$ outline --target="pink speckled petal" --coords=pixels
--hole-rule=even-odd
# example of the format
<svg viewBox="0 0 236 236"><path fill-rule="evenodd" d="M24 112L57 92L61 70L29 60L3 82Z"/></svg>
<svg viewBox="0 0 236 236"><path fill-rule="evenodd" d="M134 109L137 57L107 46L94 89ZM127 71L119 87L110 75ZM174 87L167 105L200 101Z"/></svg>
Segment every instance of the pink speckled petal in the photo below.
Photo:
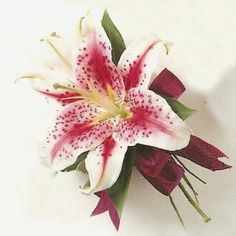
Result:
<svg viewBox="0 0 236 236"><path fill-rule="evenodd" d="M171 109L166 100L161 97L157 95L153 92L148 90L142 90L137 88L135 89L131 89L127 95L126 104L130 109L133 114L132 118L122 120L117 127L113 135L114 139L118 142L124 145L124 144L132 146L138 143L156 147L163 149L170 150L176 150L180 149L184 147L189 143L190 135L191 134L189 129L182 119L175 114Z"/></svg>
<svg viewBox="0 0 236 236"><path fill-rule="evenodd" d="M84 89L89 90L88 81L94 85L98 91L105 95L109 95L108 87L112 89L116 100L123 101L125 94L123 79L119 74L115 65L113 64L111 54L111 46L109 40L106 35L104 31L100 25L96 27L89 25L85 19L83 22L83 28L85 28L85 33L82 37L79 43L78 53L77 53L74 67L75 75L78 84Z"/></svg>
<svg viewBox="0 0 236 236"><path fill-rule="evenodd" d="M161 40L153 36L147 39L140 41L135 42L128 47L123 53L119 62L118 67L120 73L124 78L124 80L126 91L134 87L141 86L147 88L152 78L152 75L155 70L159 69L159 73L163 68L161 65L162 58L164 58L166 54L166 50Z"/></svg>
<svg viewBox="0 0 236 236"><path fill-rule="evenodd" d="M92 124L93 120L103 113L103 110L95 106L81 102L74 102L65 107L65 108L57 118L54 128L50 131L46 139L45 149L50 151L50 160L52 165L54 169L59 170L63 169L73 163L80 154L93 148L101 144L105 139L111 135L117 122L115 118L111 118L97 124Z"/></svg>
<svg viewBox="0 0 236 236"><path fill-rule="evenodd" d="M48 98L51 98L55 100L60 103L61 103L62 106L64 106L73 102L75 102L80 100L81 99L75 97L79 95L77 93L67 92L69 91L61 92L50 92L50 90L46 90L48 91L39 91L40 93L44 95Z"/></svg>
<svg viewBox="0 0 236 236"><path fill-rule="evenodd" d="M44 95L48 98L53 99L59 102L63 105L65 105L75 101L79 100L78 98L68 99L69 98L76 96L78 97L79 94L73 92L57 89L55 89L53 85L56 83L60 83L61 85L68 86L73 86L73 84L68 80L70 79L66 74L59 70L47 69L41 69L40 72L29 73L23 76L23 78L30 78L33 88L38 92Z"/></svg>
<svg viewBox="0 0 236 236"><path fill-rule="evenodd" d="M87 170L89 177L90 186L81 190L87 194L94 192L97 192L111 187L116 181L119 176L121 170L124 157L127 150L127 146L122 146L115 142L112 137L109 137L99 146L91 150L90 151L85 161L86 170Z"/></svg>

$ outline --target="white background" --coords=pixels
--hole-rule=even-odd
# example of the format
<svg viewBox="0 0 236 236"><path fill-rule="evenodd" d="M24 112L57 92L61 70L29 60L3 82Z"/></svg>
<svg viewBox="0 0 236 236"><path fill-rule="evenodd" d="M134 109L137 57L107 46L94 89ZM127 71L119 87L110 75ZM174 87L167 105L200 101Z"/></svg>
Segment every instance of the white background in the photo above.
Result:
<svg viewBox="0 0 236 236"><path fill-rule="evenodd" d="M169 58L168 66L186 85L188 89L182 99L186 104L195 108L200 112L188 120L195 134L221 148L230 158L226 163L236 166L236 123L236 13L236 1L232 0L139 0L115 0L104 3L104 1L60 0L1 0L0 5L0 74L1 118L0 127L1 140L0 159L0 235L51 235L135 235L140 236L171 235L208 235L227 236L236 235L236 173L234 169L213 173L185 161L195 172L207 181L207 187L191 178L200 195L201 205L213 219L209 224L205 224L184 198L179 190L174 191L173 195L185 220L187 230L182 229L167 198L156 191L134 171L128 197L122 219L119 234L115 231L106 214L91 218L89 216L98 201L95 196L87 197L79 193L76 174L63 174L53 177L40 163L38 157L38 144L42 138L41 131L45 128L50 116L46 103L33 92L27 82L14 83L18 73L24 71L28 65L28 56L33 44L50 32L68 30L77 18L88 9L107 5L110 14L126 40L127 44L137 37L153 32L174 43Z"/></svg>

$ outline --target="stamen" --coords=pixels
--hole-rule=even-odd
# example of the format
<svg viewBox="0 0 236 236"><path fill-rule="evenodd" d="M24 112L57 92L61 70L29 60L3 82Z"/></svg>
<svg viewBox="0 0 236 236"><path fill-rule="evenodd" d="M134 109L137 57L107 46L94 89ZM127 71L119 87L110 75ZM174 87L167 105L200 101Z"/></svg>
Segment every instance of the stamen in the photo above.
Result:
<svg viewBox="0 0 236 236"><path fill-rule="evenodd" d="M89 97L90 97L89 93L85 92L85 91L75 88L59 84L60 83L57 83L53 84L53 87L56 89L62 89L74 92L79 94L80 95L81 95L88 98Z"/></svg>
<svg viewBox="0 0 236 236"><path fill-rule="evenodd" d="M71 97L61 98L61 100L65 100L78 99L84 100L85 99L81 96L73 96Z"/></svg>
<svg viewBox="0 0 236 236"><path fill-rule="evenodd" d="M83 31L82 33L83 29L83 23L84 19L88 16L89 12L88 10L85 15L86 16L82 16L79 21L78 24L77 28L78 26L78 30L79 36L82 36Z"/></svg>
<svg viewBox="0 0 236 236"><path fill-rule="evenodd" d="M107 111L115 116L117 116L124 112L114 101L114 99L110 99L112 98L108 96L108 97L104 95L99 93L94 84L86 77L85 78L86 82L90 91L89 96L86 97L90 99L90 100L99 106L107 110ZM114 93L112 92L111 91L112 89L110 88L110 93Z"/></svg>
<svg viewBox="0 0 236 236"><path fill-rule="evenodd" d="M90 81L89 80L86 76L85 79L87 83L88 87L92 93L93 91L94 94L98 94L98 92L96 88L92 82Z"/></svg>
<svg viewBox="0 0 236 236"><path fill-rule="evenodd" d="M56 32L52 32L50 36L53 37L60 38L60 37L59 34L58 36Z"/></svg>
<svg viewBox="0 0 236 236"><path fill-rule="evenodd" d="M163 44L166 50L166 54L168 55L171 48L173 44L174 43L168 42L167 42L163 43Z"/></svg>
<svg viewBox="0 0 236 236"><path fill-rule="evenodd" d="M51 40L47 38L47 39L44 40L50 45L50 46L54 51L62 60L67 67L71 70L72 70L72 66L71 64L63 55L56 47L51 41Z"/></svg>
<svg viewBox="0 0 236 236"><path fill-rule="evenodd" d="M107 90L108 96L110 99L111 100L116 104L119 106L121 106L123 102L123 100L117 96L114 90L112 89L110 85L105 86L107 87Z"/></svg>
<svg viewBox="0 0 236 236"><path fill-rule="evenodd" d="M83 21L85 18L85 16L84 16L80 18L79 23L79 32L81 35L82 31L82 25Z"/></svg>
<svg viewBox="0 0 236 236"><path fill-rule="evenodd" d="M115 95L113 90L110 85L105 86L107 87L108 97L113 101L115 101Z"/></svg>
<svg viewBox="0 0 236 236"><path fill-rule="evenodd" d="M44 75L39 73L30 73L23 75L15 80L15 83L20 80L23 79L44 79L48 78Z"/></svg>
<svg viewBox="0 0 236 236"><path fill-rule="evenodd" d="M113 114L108 113L104 113L101 115L96 117L91 123L91 125L96 125L101 123L107 120L108 119L112 118L113 116Z"/></svg>
<svg viewBox="0 0 236 236"><path fill-rule="evenodd" d="M71 87L56 83L52 86L56 89L63 89L74 92L78 94L83 96L86 101L86 102L90 102L99 106L103 108L108 111L108 113L113 115L114 116L118 116L121 118L130 118L132 115L133 114L124 107L120 107L112 100L108 97L104 95L99 93L94 85L88 79L87 81L88 85L91 92L88 92L84 90L77 87Z"/></svg>

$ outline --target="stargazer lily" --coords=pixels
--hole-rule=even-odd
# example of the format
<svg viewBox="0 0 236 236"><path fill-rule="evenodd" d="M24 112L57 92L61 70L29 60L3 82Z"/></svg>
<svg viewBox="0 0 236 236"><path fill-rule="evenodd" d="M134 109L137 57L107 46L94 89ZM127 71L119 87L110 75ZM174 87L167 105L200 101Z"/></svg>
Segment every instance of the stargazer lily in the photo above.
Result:
<svg viewBox="0 0 236 236"><path fill-rule="evenodd" d="M45 150L50 150L50 163L54 169L61 170L74 163L79 155L89 151L84 163L88 178L88 183L80 190L87 194L97 192L111 187L116 181L120 173L124 157L128 147L138 144L142 144L170 151L180 150L188 145L190 139L191 131L182 119L171 109L166 100L148 89L155 71L159 65L160 55L166 53L166 48L163 41L155 37L131 44L124 52L117 66L112 63L111 46L109 40L101 25L90 24L88 19L84 19L81 23L82 27L77 48L73 50L69 55L56 45L61 39L54 36L44 40L50 47L60 62L56 65L49 66L46 70L36 74L31 74L24 76L33 78L33 83L36 90L51 98L55 98L65 106L57 117L55 125L50 131L46 140Z"/></svg>

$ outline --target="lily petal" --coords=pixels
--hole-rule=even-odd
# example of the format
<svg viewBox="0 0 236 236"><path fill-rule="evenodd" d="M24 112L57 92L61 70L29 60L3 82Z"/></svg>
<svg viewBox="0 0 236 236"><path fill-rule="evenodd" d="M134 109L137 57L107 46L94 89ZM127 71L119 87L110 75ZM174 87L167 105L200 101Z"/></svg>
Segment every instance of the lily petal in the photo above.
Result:
<svg viewBox="0 0 236 236"><path fill-rule="evenodd" d="M66 92L63 90L56 90L53 85L56 83L60 83L61 85L70 86L74 86L73 78L72 63L72 48L70 43L66 40L54 32L48 37L42 39L39 45L39 53L37 54L37 58L32 58L35 65L38 65L33 73L27 73L21 77L31 79L32 84L35 90L47 96L47 97L55 99L60 102L64 105L73 102L79 99L66 99L74 96L79 95L71 92Z"/></svg>
<svg viewBox="0 0 236 236"><path fill-rule="evenodd" d="M116 118L102 119L100 123L96 120L102 115L104 111L102 109L90 104L86 104L85 102L74 102L65 107L61 114L56 118L56 124L52 130L50 131L46 140L45 151L49 148L50 152L50 160L53 168L57 170L61 170L75 162L76 158L82 153L100 145L105 139L111 135L117 122Z"/></svg>
<svg viewBox="0 0 236 236"><path fill-rule="evenodd" d="M180 150L174 152L174 154L178 155L190 160L199 165L213 171L227 169L232 167L218 160L218 158L223 157L227 157L224 153L212 145L197 137L192 135L188 146Z"/></svg>
<svg viewBox="0 0 236 236"><path fill-rule="evenodd" d="M181 81L170 71L166 68L152 81L152 82L149 89L153 91L162 95L176 99L180 97L185 90L185 87Z"/></svg>
<svg viewBox="0 0 236 236"><path fill-rule="evenodd" d="M190 130L184 121L173 112L168 104L165 99L157 95L153 92L148 90L142 90L137 88L135 89L131 89L127 95L126 104L130 109L131 114L132 113L131 117L120 122L113 134L115 140L123 145L127 145L131 146L138 143L156 147L163 149L170 150L177 150L182 148L186 146L189 142L191 133Z"/></svg>
<svg viewBox="0 0 236 236"><path fill-rule="evenodd" d="M38 92L44 95L48 98L50 98L54 99L59 102L63 105L79 100L78 97L78 93L76 93L68 91L56 89L55 90L54 85L55 83L59 83L62 85L72 87L74 83L70 83L69 79L66 74L65 74L61 71L57 71L57 70L41 68L42 69L36 69L35 72L25 74L20 77L23 78L30 79L30 80L34 89ZM41 72L36 72L39 71ZM71 98L74 97L76 98Z"/></svg>
<svg viewBox="0 0 236 236"><path fill-rule="evenodd" d="M49 90L47 91L38 91L42 94L50 98L54 99L60 103L61 103L63 107L64 106L73 102L75 102L81 99L79 98L77 93L72 93L67 91L65 92L50 92Z"/></svg>
<svg viewBox="0 0 236 236"><path fill-rule="evenodd" d="M107 96L113 96L115 100L119 101L123 101L125 94L123 79L119 74L115 66L112 61L111 50L111 46L108 38L101 25L94 27L96 26L91 25L87 19L84 19L82 23L83 23L83 28L85 32L82 37L79 43L79 47L78 52L76 56L74 68L76 80L80 87L87 90L91 90L91 87L95 87L96 90L100 93L102 93Z"/></svg>
<svg viewBox="0 0 236 236"><path fill-rule="evenodd" d="M82 192L87 194L100 191L111 187L116 181L119 176L126 151L127 151L127 146L122 146L114 141L112 137L109 137L99 146L95 148L89 152L87 157L85 160L85 164L89 177L89 183L90 183L89 187L82 189Z"/></svg>
<svg viewBox="0 0 236 236"><path fill-rule="evenodd" d="M141 86L147 88L151 80L153 72L161 65L161 59L166 53L166 49L162 41L155 37L151 37L146 40L139 41L132 44L125 50L120 59L118 66L120 73L124 78L125 87L127 91L134 87ZM160 72L163 68L162 66Z"/></svg>

